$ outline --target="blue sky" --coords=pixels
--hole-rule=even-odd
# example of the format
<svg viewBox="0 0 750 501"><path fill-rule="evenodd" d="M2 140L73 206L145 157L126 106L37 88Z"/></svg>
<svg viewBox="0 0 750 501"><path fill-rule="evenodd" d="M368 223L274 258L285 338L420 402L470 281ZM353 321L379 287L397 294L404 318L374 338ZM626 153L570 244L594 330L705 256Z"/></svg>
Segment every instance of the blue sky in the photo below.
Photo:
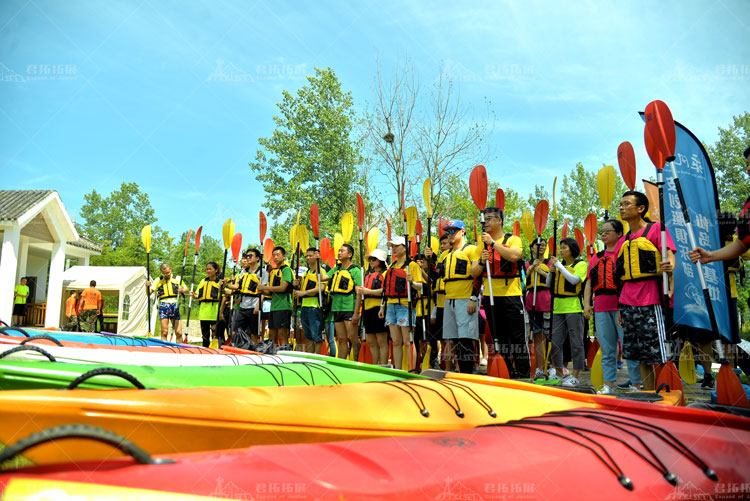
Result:
<svg viewBox="0 0 750 501"><path fill-rule="evenodd" d="M206 233L220 239L222 222L232 216L238 230L257 239L262 193L246 163L254 158L258 138L270 136L281 90L295 91L318 66L333 68L361 111L371 100L377 60L387 75L408 55L423 86L434 80L442 63L459 86L462 100L480 113L485 97L491 100L497 121L491 138L492 155L486 163L490 178L525 195L538 183L551 188L552 176L566 174L580 161L590 170L616 163L616 147L626 139L635 145L639 179L654 173L643 146L643 124L637 114L650 100L663 99L677 119L710 144L735 116L750 108L750 5L748 1L488 2L373 2L187 2L146 0L134 2L2 0L0 8L0 185L5 189L57 189L72 216L92 189L107 194L125 181L135 181L148 193L161 225L174 235L202 224Z"/></svg>

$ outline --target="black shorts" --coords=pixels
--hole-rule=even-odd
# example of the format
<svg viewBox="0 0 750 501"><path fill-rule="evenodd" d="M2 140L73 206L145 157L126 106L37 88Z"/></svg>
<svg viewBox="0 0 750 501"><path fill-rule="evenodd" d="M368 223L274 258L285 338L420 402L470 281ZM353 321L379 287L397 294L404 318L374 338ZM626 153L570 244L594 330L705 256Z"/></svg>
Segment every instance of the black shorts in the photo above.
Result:
<svg viewBox="0 0 750 501"><path fill-rule="evenodd" d="M363 322L366 334L372 334L387 333L389 328L385 324L385 319L378 318L380 307L378 306L364 311L363 318Z"/></svg>
<svg viewBox="0 0 750 501"><path fill-rule="evenodd" d="M23 304L14 304L13 312L13 316L25 316L26 312L26 305L25 303Z"/></svg>
<svg viewBox="0 0 750 501"><path fill-rule="evenodd" d="M254 314L254 308L250 308L244 309L240 308L235 311L232 317L233 322L232 325L232 330L237 331L241 329L245 334L254 335L258 335L258 315Z"/></svg>
<svg viewBox="0 0 750 501"><path fill-rule="evenodd" d="M290 326L292 311L290 310L279 310L275 311L271 311L268 326L269 329L289 328Z"/></svg>
<svg viewBox="0 0 750 501"><path fill-rule="evenodd" d="M336 312L337 311L333 312L333 321L334 323L339 322L344 322L351 321L353 316L353 311L340 311Z"/></svg>

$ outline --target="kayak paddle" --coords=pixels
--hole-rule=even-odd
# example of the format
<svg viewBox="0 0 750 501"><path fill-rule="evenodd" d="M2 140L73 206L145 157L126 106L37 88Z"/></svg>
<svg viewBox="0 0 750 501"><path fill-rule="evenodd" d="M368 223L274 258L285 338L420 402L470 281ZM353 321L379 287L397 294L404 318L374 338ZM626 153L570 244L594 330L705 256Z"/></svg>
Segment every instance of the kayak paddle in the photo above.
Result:
<svg viewBox="0 0 750 501"><path fill-rule="evenodd" d="M186 331L185 335L187 341L188 339L192 301L192 294L194 290L195 278L199 252L201 234L202 232L202 226L200 226L195 234L195 247L194 262L191 282L190 291L190 296L188 300L188 305L186 327Z"/></svg>
<svg viewBox="0 0 750 501"><path fill-rule="evenodd" d="M634 149L631 143L626 141L619 145L617 152L618 162L622 178L630 190L635 190L636 174L636 165Z"/></svg>
<svg viewBox="0 0 750 501"><path fill-rule="evenodd" d="M615 180L615 174L614 167L610 165L607 165L600 169L597 175L597 184L600 200L604 209L604 216L605 220L609 218L608 213L614 196Z"/></svg>
<svg viewBox="0 0 750 501"><path fill-rule="evenodd" d="M147 225L143 227L141 234L143 244L146 251L147 269L147 281L151 282L150 271L150 262L151 240L151 225ZM151 314L150 287L146 286L147 302L147 321L148 319L147 337L152 338L151 323Z"/></svg>
<svg viewBox="0 0 750 501"><path fill-rule="evenodd" d="M189 246L193 230L190 229L187 236L186 241L185 248L182 265L182 269L180 277L180 285L184 285L184 277L187 255ZM180 295L181 293L179 289L182 287L178 287L177 304L178 311L180 307L180 299L181 299ZM176 332L174 332L174 338L176 341Z"/></svg>

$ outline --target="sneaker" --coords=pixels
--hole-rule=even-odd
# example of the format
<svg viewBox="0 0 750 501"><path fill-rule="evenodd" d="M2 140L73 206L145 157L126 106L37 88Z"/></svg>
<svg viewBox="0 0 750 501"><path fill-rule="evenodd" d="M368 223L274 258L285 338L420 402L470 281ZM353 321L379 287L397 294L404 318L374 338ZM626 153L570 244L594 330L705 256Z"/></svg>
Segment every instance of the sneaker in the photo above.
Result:
<svg viewBox="0 0 750 501"><path fill-rule="evenodd" d="M539 379L547 379L543 370L537 368L533 378L534 380Z"/></svg>
<svg viewBox="0 0 750 501"><path fill-rule="evenodd" d="M629 387L625 388L626 391L631 392L638 392L642 391L642 388L640 386L636 386L631 384Z"/></svg>
<svg viewBox="0 0 750 501"><path fill-rule="evenodd" d="M571 375L567 375L563 380L562 379L561 386L568 387L577 387L580 383L580 381L575 377Z"/></svg>
<svg viewBox="0 0 750 501"><path fill-rule="evenodd" d="M619 387L617 388L625 389L629 389L631 386L631 380L629 380L625 382L617 385Z"/></svg>
<svg viewBox="0 0 750 501"><path fill-rule="evenodd" d="M551 379L559 379L556 372L555 368L550 367L548 371L548 378Z"/></svg>
<svg viewBox="0 0 750 501"><path fill-rule="evenodd" d="M487 366L488 362L486 358L482 358L480 361L480 366Z"/></svg>
<svg viewBox="0 0 750 501"><path fill-rule="evenodd" d="M605 384L602 388L601 390L597 391L598 394L607 395L611 395L615 393L615 391L609 386Z"/></svg>
<svg viewBox="0 0 750 501"><path fill-rule="evenodd" d="M701 384L701 389L708 390L713 390L715 386L713 375L709 373L705 375L703 380Z"/></svg>

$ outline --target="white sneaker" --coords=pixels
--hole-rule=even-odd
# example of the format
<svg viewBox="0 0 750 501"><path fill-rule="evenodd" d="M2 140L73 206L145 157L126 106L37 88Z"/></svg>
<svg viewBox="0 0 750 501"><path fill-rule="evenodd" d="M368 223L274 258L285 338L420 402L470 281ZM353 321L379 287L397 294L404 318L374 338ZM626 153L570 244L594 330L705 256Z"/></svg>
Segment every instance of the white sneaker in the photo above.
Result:
<svg viewBox="0 0 750 501"><path fill-rule="evenodd" d="M568 387L577 387L580 383L580 381L575 377L571 375L569 375L562 379L561 386Z"/></svg>
<svg viewBox="0 0 750 501"><path fill-rule="evenodd" d="M534 380L539 379L545 379L545 374L543 370L537 368L533 378Z"/></svg>
<svg viewBox="0 0 750 501"><path fill-rule="evenodd" d="M642 391L642 388L631 384L626 390L626 391L631 392L638 392Z"/></svg>
<svg viewBox="0 0 750 501"><path fill-rule="evenodd" d="M605 384L602 388L601 390L597 391L598 394L607 395L611 395L615 393L615 391L609 386Z"/></svg>
<svg viewBox="0 0 750 501"><path fill-rule="evenodd" d="M482 358L479 365L482 366L487 366L488 362L487 359L483 358Z"/></svg>
<svg viewBox="0 0 750 501"><path fill-rule="evenodd" d="M548 378L551 379L558 379L558 377L555 368L550 367L548 371Z"/></svg>

